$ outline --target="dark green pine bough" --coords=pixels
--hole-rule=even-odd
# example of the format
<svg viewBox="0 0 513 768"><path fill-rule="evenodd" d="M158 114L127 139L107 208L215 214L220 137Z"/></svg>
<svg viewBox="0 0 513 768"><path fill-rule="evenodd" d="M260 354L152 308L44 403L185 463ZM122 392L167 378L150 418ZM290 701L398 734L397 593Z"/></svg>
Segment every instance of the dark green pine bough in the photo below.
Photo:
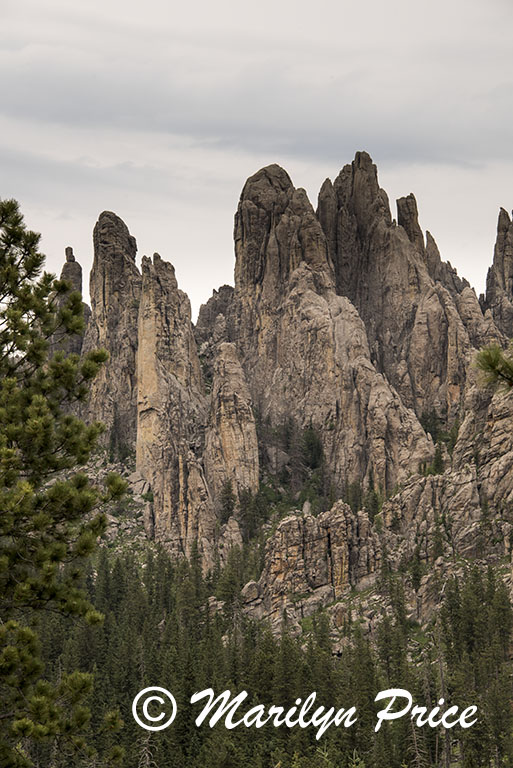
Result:
<svg viewBox="0 0 513 768"><path fill-rule="evenodd" d="M513 342L511 342L509 350L505 351L497 344L483 348L477 355L477 365L484 375L483 377L486 384L494 388L499 387L509 389L513 387Z"/></svg>
<svg viewBox="0 0 513 768"><path fill-rule="evenodd" d="M10 768L49 764L39 761L38 754L58 755L63 765L110 765L122 756L115 745L107 755L96 755L86 740L90 715L86 702L92 686L92 676L73 671L52 684L45 680L38 636L38 619L49 612L80 618L92 624L102 622L102 615L92 607L80 587L81 563L94 549L98 536L105 530L105 517L96 510L99 505L122 494L125 483L116 475L109 476L102 490L76 469L87 461L103 428L99 423L87 426L70 412L72 404L85 398L90 383L107 357L104 351L91 352L83 359L60 351L51 356L50 341L57 333L61 339L84 331L81 294L71 291L71 286L42 271L44 256L38 251L39 235L27 230L16 200L0 200L0 766ZM108 712L104 726L107 731L118 729L119 717Z"/></svg>

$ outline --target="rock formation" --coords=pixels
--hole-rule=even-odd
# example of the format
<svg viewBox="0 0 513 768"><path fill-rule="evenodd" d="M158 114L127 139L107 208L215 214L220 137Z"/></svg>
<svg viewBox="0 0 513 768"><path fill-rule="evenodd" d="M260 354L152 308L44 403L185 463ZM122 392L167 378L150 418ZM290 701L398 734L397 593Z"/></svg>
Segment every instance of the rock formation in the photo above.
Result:
<svg viewBox="0 0 513 768"><path fill-rule="evenodd" d="M65 262L61 270L60 279L65 281L70 284L71 290L82 294L82 267L75 259L73 252L73 248L68 246L65 250ZM51 354L61 350L67 353L80 354L82 349L83 339L83 335L77 334L71 338L61 331L57 331L51 339ZM83 306L84 318L86 325L89 319L90 311L88 306L84 304ZM68 294L60 299L60 306L66 303Z"/></svg>
<svg viewBox="0 0 513 768"><path fill-rule="evenodd" d="M136 451L137 472L130 474L134 495L143 505L146 531L176 555L190 555L197 544L205 571L227 561L229 550L248 536L242 512L250 492L257 501L262 481L288 503L271 509L262 574L243 589L243 609L252 616L269 618L277 629L285 615L296 628L320 606L328 608L335 628L346 622L355 594L361 596L362 621L372 624L375 607L371 604L388 570L405 574L413 561L423 564L421 580L405 580L411 615L426 621L439 600L442 581L464 558L510 558L513 491L513 398L478 387L473 360L478 347L513 336L513 223L502 209L493 263L488 276L486 299L480 304L469 284L441 257L433 237L420 227L416 200L412 193L398 200L396 223L370 157L361 151L333 182L324 182L315 213L303 189L296 189L286 172L275 164L259 170L244 185L235 219L235 286L222 286L202 308L193 329L188 297L178 289L173 267L157 256L142 259L142 276L135 263L136 245L125 224L112 213L102 213L94 230L94 262L91 274L91 312L82 350L104 347L111 357L92 388L88 416L107 423L107 444L118 457ZM308 433L319 449L318 463L300 471L310 478L321 468L325 489L322 505L291 482L299 447L277 437L286 434L299 442ZM69 249L63 276L80 289L80 268ZM221 501L228 486L233 493L229 519ZM348 507L351 487L360 493Z"/></svg>
<svg viewBox="0 0 513 768"><path fill-rule="evenodd" d="M371 475L384 489L390 489L432 456L433 449L412 411L405 407L383 376L376 371L371 361L365 328L355 308L347 298L336 294L334 272L325 236L304 191L295 189L287 174L277 166L269 166L249 179L244 187L235 220L235 247L236 253L234 307L238 332L237 344L253 398L261 419L277 427L291 418L302 427L311 425L320 433L334 484L340 494L351 482L366 482Z"/></svg>
<svg viewBox="0 0 513 768"><path fill-rule="evenodd" d="M137 391L135 364L137 345L137 322L141 290L141 276L135 262L137 248L135 240L122 220L112 212L102 212L93 232L94 258L90 279L91 316L87 326L83 346L84 352L99 348L105 349L109 355L109 363L104 366L92 385L89 406L89 417L103 422L107 426L106 442L118 452L126 453L134 448L136 437Z"/></svg>
<svg viewBox="0 0 513 768"><path fill-rule="evenodd" d="M61 272L60 279L68 281L72 286L74 290L82 294L82 267L75 259L73 248L68 246L65 250L65 259L66 259Z"/></svg>
<svg viewBox="0 0 513 768"><path fill-rule="evenodd" d="M242 592L247 613L257 618L268 617L275 627L279 627L285 614L292 624L314 613L317 609L337 600L362 579L372 582L374 574L379 568L381 556L378 535L373 531L365 511L354 515L346 503L337 502L332 509L316 518L310 514L299 514L291 515L282 520L273 536L267 540L264 570L258 582L249 582Z"/></svg>
<svg viewBox="0 0 513 768"><path fill-rule="evenodd" d="M236 499L239 499L241 492L245 490L255 493L258 489L259 481L259 463L258 446L255 421L248 387L234 344L222 343L218 347L214 370L209 427L207 434L205 450L205 466L209 487L214 498L219 501L224 485L229 481Z"/></svg>
<svg viewBox="0 0 513 768"><path fill-rule="evenodd" d="M327 179L319 193L318 216L326 236L335 271L337 292L351 299L365 324L373 361L398 391L404 404L415 409L418 416L433 410L450 423L455 418L463 402L468 370L474 348L490 340L491 329L484 319L476 296L466 281L460 280L450 265L442 263L434 239L428 233L426 244L418 222L417 205L413 194L398 200L398 224L392 220L386 193L379 187L376 168L366 152L358 152L352 164L344 167L333 184Z"/></svg>
<svg viewBox="0 0 513 768"><path fill-rule="evenodd" d="M488 272L487 279L485 308L490 308L498 328L509 338L513 337L513 223L506 211L501 207L498 221L497 236L494 253L493 263Z"/></svg>
<svg viewBox="0 0 513 768"><path fill-rule="evenodd" d="M138 401L137 406L137 470L150 483L153 495L153 535L176 554L190 554L194 543L198 543L200 553L208 560L215 541L215 520L212 503L200 459L208 406L203 393L201 372L191 323L190 304L186 295L178 289L174 268L155 254L152 261L144 256L142 263L142 295L139 312L137 358Z"/></svg>

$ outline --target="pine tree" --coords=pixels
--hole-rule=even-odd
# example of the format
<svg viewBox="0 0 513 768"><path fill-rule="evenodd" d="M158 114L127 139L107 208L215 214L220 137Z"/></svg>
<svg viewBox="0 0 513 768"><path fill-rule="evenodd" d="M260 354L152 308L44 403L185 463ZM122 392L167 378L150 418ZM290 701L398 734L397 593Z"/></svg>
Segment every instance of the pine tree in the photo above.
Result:
<svg viewBox="0 0 513 768"><path fill-rule="evenodd" d="M70 405L85 398L89 383L107 357L103 351L92 352L83 359L60 351L50 358L50 339L80 333L84 327L80 293L70 292L71 286L42 271L44 257L38 250L39 236L26 228L16 200L0 201L0 510L0 763L4 768L31 765L40 744L58 744L59 759L66 760L66 755L90 753L83 737L90 715L83 703L92 686L91 677L75 671L53 686L43 680L40 647L34 621L45 609L97 623L102 619L85 597L80 585L80 562L90 554L105 526L105 516L94 512L99 504L122 494L123 484L117 476L109 476L104 492L92 484L86 475L75 470L88 459L102 428L99 424L87 426L71 413Z"/></svg>
<svg viewBox="0 0 513 768"><path fill-rule="evenodd" d="M493 344L480 350L476 359L477 366L481 371L483 375L484 383L495 388L501 387L509 389L513 386L513 344L511 344L509 349L506 353L499 345Z"/></svg>
<svg viewBox="0 0 513 768"><path fill-rule="evenodd" d="M221 490L220 499L220 506L221 510L220 519L222 524L226 523L233 514L235 510L236 497L233 491L233 486L232 479L228 478L224 483Z"/></svg>

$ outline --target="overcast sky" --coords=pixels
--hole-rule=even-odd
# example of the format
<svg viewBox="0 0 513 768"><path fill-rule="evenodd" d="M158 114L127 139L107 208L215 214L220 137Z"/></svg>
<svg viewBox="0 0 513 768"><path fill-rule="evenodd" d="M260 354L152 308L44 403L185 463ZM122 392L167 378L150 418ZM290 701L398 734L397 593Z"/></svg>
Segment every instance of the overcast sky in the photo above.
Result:
<svg viewBox="0 0 513 768"><path fill-rule="evenodd" d="M356 150L367 149L378 166L380 182L389 195L395 217L395 198L414 191L418 201L421 227L431 230L443 255L481 292L492 256L499 206L513 209L513 2L509 0L315 0L260 0L248 3L224 0L194 2L94 0L78 4L63 0L0 0L0 197L17 197L30 227L43 233L43 246L51 271L60 271L65 245L72 245L87 275L92 259L91 231L101 210L113 210L124 219L138 243L138 257L157 251L175 265L179 284L191 297L194 314L213 289L233 278L233 216L245 178L273 161L285 167L297 187L305 187L315 208L320 184L353 158Z"/></svg>

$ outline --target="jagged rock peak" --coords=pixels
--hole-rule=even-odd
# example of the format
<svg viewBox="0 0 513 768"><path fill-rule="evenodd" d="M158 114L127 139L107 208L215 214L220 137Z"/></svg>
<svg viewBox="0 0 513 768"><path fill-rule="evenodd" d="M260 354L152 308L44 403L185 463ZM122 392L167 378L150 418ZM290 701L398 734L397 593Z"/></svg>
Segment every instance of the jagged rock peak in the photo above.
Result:
<svg viewBox="0 0 513 768"><path fill-rule="evenodd" d="M176 377L183 386L192 386L201 391L201 372L192 330L190 302L186 294L178 288L174 266L155 253L152 260L145 255L142 260L142 296L139 313L138 326L139 357L144 360L145 354L151 354L151 358L139 366L140 399L147 397L155 383L151 377L147 379L153 366L163 366Z"/></svg>
<svg viewBox="0 0 513 768"><path fill-rule="evenodd" d="M136 375L137 326L141 288L141 275L135 263L137 248L135 239L122 219L112 212L102 212L96 224L93 232L94 256L90 279L91 317L85 334L83 348L85 352L102 346L109 354L109 361L92 384L90 395L89 415L105 423L108 428L104 438L111 447L118 446L122 451L135 445L136 425L137 386Z"/></svg>
<svg viewBox="0 0 513 768"><path fill-rule="evenodd" d="M427 233L426 244L419 224L416 198L411 194L397 200L398 225L392 220L386 193L379 187L376 167L367 152L358 152L352 164L344 166L333 185L325 181L319 195L318 217L326 236L335 270L337 293L348 297L356 307L366 327L373 362L395 387L406 405L415 409L418 416L430 408L453 419L464 395L467 365L470 361L472 344L480 344L487 333L478 301L466 282L460 279L448 263L443 263L433 238Z"/></svg>
<svg viewBox="0 0 513 768"><path fill-rule="evenodd" d="M513 222L506 210L502 207L499 214L493 263L488 272L486 294L486 307L490 308L499 329L509 337L513 336Z"/></svg>
<svg viewBox="0 0 513 768"><path fill-rule="evenodd" d="M200 306L197 322L194 331L198 344L200 345L209 339L213 328L217 318L221 315L225 317L228 315L233 299L234 290L233 286L227 285L223 285L217 290L214 289L213 293L206 303Z"/></svg>
<svg viewBox="0 0 513 768"><path fill-rule="evenodd" d="M290 276L303 261L317 273L319 283L333 284L332 268L329 261L326 240L304 189L295 189L288 174L278 165L272 165L262 169L248 179L243 189L235 219L234 233L236 262L235 267L235 291L239 298L246 297L258 286L267 301L272 303L278 300Z"/></svg>
<svg viewBox="0 0 513 768"><path fill-rule="evenodd" d="M355 286L360 280L365 279L365 272L371 267L372 256L367 247L367 243L377 226L382 230L390 226L392 222L387 194L379 186L376 166L367 152L357 152L352 163L344 166L333 183L328 178L323 184L318 197L317 216L325 235L328 245L330 258L334 265L337 293L348 296L355 301ZM361 259L367 262L364 266Z"/></svg>
<svg viewBox="0 0 513 768"><path fill-rule="evenodd" d="M135 238L131 235L126 225L122 219L114 213L109 211L104 211L100 215L93 232L93 239L95 256L100 258L105 255L120 255L128 257L135 262L137 250L137 246Z"/></svg>
<svg viewBox="0 0 513 768"><path fill-rule="evenodd" d="M420 252L424 252L424 237L418 221L418 210L416 198L411 192L410 194L397 200L398 224L404 228L410 241L417 247Z"/></svg>
<svg viewBox="0 0 513 768"><path fill-rule="evenodd" d="M61 270L60 279L70 284L73 291L77 291L82 295L82 267L75 259L72 247L65 247L65 262ZM83 338L80 334L69 337L62 327L55 333L50 341L50 348L52 354L58 351L64 351L68 354L71 353L80 354L82 348ZM85 322L88 322L90 313L89 308L84 303L83 308ZM67 302L67 297L63 295L58 299L60 307Z"/></svg>
<svg viewBox="0 0 513 768"><path fill-rule="evenodd" d="M170 262L164 261L158 253L154 253L152 259L146 255L142 257L141 266L143 277L143 279L146 272L154 276L163 275L169 282L169 287L174 290L178 290L178 284L176 278L174 266Z"/></svg>
<svg viewBox="0 0 513 768"><path fill-rule="evenodd" d="M73 289L82 293L82 267L75 259L72 248L68 246L65 250L65 262L61 271L61 279L69 282L73 287Z"/></svg>
<svg viewBox="0 0 513 768"><path fill-rule="evenodd" d="M391 224L391 215L387 193L379 185L377 168L369 154L364 151L356 152L354 161L349 165L344 166L333 184L340 204L351 199L353 212L360 223L367 227L371 224L374 217L384 218L385 222L389 225Z"/></svg>

